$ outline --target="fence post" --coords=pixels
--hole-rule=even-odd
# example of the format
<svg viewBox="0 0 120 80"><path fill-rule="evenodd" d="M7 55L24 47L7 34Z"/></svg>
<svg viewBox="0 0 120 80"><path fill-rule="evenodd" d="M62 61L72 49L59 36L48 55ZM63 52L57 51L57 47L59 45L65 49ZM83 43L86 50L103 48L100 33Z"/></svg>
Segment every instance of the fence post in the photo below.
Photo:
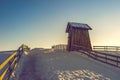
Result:
<svg viewBox="0 0 120 80"><path fill-rule="evenodd" d="M118 57L116 57L117 59L117 66L119 67L118 61Z"/></svg>
<svg viewBox="0 0 120 80"><path fill-rule="evenodd" d="M95 53L95 56L97 60L97 53Z"/></svg>
<svg viewBox="0 0 120 80"><path fill-rule="evenodd" d="M106 57L106 64L107 62L107 55L105 55Z"/></svg>
<svg viewBox="0 0 120 80"><path fill-rule="evenodd" d="M118 52L118 47L116 47L116 52Z"/></svg>

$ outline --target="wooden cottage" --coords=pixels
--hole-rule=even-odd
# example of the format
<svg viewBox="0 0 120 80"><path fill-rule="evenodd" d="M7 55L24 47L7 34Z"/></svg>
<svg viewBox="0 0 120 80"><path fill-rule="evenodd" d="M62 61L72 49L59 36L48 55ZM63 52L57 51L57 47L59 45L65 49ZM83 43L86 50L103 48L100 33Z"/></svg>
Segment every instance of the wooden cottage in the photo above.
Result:
<svg viewBox="0 0 120 80"><path fill-rule="evenodd" d="M67 49L68 51L83 50L92 50L91 43L88 30L92 30L92 28L86 24L81 23L69 22L68 22L66 30L66 33L68 33L68 44Z"/></svg>

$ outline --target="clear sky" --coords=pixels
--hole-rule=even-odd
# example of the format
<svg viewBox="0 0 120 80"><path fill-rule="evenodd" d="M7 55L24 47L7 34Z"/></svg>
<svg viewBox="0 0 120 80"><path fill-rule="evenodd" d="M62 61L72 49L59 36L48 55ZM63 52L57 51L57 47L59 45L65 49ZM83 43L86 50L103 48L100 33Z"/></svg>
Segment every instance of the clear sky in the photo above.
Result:
<svg viewBox="0 0 120 80"><path fill-rule="evenodd" d="M93 45L115 45L120 46L120 0L0 0L0 50L5 50L14 49L18 48L22 43L26 44L32 48L37 47L43 47L47 48L52 46L50 45L61 44L66 44L67 42L67 35L65 32L67 22L73 22L86 23L92 27L94 29L90 31L90 36L92 44Z"/></svg>

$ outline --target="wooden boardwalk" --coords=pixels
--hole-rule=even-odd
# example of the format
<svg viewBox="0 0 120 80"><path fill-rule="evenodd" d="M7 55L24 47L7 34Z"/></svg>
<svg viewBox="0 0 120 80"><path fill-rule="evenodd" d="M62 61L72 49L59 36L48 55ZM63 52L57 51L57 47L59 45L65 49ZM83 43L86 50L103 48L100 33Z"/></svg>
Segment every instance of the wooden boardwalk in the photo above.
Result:
<svg viewBox="0 0 120 80"><path fill-rule="evenodd" d="M36 72L38 71L35 70L36 66L35 61L36 63L36 56L34 54L30 53L26 58L26 60L22 63L24 64L22 70L22 72L19 77L20 79L21 80L28 80L30 77L30 80L41 80L39 76L36 75ZM23 77L23 75L24 75L24 76Z"/></svg>

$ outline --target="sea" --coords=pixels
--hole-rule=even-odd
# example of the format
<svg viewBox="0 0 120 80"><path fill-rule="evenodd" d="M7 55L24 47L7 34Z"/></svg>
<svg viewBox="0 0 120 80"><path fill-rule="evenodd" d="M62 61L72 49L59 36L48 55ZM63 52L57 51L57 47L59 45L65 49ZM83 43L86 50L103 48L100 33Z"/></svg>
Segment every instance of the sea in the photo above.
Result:
<svg viewBox="0 0 120 80"><path fill-rule="evenodd" d="M0 64L8 58L14 51L0 51Z"/></svg>

